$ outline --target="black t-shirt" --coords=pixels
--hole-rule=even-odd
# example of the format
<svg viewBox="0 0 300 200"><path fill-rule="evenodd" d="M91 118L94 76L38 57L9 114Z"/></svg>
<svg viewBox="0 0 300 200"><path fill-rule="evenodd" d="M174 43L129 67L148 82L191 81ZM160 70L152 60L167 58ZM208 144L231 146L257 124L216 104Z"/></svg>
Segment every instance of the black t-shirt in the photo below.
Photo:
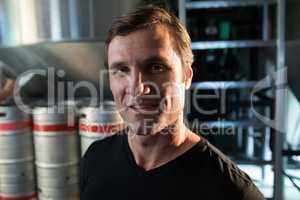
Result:
<svg viewBox="0 0 300 200"><path fill-rule="evenodd" d="M81 163L80 187L81 193L81 200L169 200L187 200L191 199L208 200L260 200L264 199L263 195L258 190L247 175L243 172L223 154L203 138L200 142L183 154L163 165L150 171L146 171L135 163L132 153L128 144L127 134L121 133L106 139L95 142L90 146Z"/></svg>

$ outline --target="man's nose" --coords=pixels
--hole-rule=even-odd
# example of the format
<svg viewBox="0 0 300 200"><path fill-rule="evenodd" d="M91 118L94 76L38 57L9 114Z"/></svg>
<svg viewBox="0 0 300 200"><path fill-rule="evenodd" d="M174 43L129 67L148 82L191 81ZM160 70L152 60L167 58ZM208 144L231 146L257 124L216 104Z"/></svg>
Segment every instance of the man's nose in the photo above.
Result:
<svg viewBox="0 0 300 200"><path fill-rule="evenodd" d="M150 88L148 84L147 85L147 80L145 79L145 75L141 72L133 72L131 77L129 89L130 90L130 94L135 95L133 96L137 96L144 95L150 93Z"/></svg>

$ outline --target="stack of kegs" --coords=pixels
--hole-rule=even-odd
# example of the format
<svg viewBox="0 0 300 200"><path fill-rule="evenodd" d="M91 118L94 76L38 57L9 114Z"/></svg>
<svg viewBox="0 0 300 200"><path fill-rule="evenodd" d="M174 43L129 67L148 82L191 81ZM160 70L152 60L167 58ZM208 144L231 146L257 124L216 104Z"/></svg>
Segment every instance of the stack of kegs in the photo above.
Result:
<svg viewBox="0 0 300 200"><path fill-rule="evenodd" d="M115 106L114 102L110 101L106 101L98 107L84 107L80 110L79 129L80 136L81 140L81 155L85 155L84 154L88 148L94 141L103 139L111 136L122 129L125 128L125 124L124 124L122 119Z"/></svg>
<svg viewBox="0 0 300 200"><path fill-rule="evenodd" d="M35 186L35 182L34 157L30 115L23 112L16 107L17 106L0 106L0 199L3 200L19 199L26 200L32 200L36 199Z"/></svg>
<svg viewBox="0 0 300 200"><path fill-rule="evenodd" d="M49 107L35 107L33 111L33 116L34 122L33 126L37 174L38 196L40 200L48 200L52 199L59 200L70 200L77 199L79 194L79 177L78 173L79 161L79 144L77 130L75 120L76 117L74 109L68 106L53 106Z"/></svg>
<svg viewBox="0 0 300 200"><path fill-rule="evenodd" d="M125 128L125 124L112 101L106 101L97 107L89 106L84 107L77 113L74 106L65 104L58 106L37 106L33 108L32 115L33 121L31 121L31 115L21 111L17 106L0 106L0 200L36 200L37 196L39 200L70 200L79 199L79 170L80 150L81 148L81 156L94 141L106 138ZM79 126L76 125L79 113ZM80 134L79 138L78 130Z"/></svg>

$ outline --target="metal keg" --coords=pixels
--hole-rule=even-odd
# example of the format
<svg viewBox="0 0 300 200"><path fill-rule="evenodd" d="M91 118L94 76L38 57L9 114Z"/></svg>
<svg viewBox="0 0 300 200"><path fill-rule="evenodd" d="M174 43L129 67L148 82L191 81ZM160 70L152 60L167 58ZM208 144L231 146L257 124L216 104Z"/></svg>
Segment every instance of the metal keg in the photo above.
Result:
<svg viewBox="0 0 300 200"><path fill-rule="evenodd" d="M29 115L20 110L15 106L0 106L0 199L2 200L19 198L26 200L32 200L36 198L35 185L34 159L32 134L31 129L31 119Z"/></svg>
<svg viewBox="0 0 300 200"><path fill-rule="evenodd" d="M36 163L47 164L64 164L77 163L79 159L77 146L78 144L77 137L77 133L75 121L75 111L72 107L64 106L63 107L57 106L50 107L38 107L34 108L33 113L33 128L35 148L35 153Z"/></svg>
<svg viewBox="0 0 300 200"><path fill-rule="evenodd" d="M46 165L41 165L43 164L39 165L39 173L37 178L39 187L44 188L53 188L58 187L62 188L67 185L73 185L77 183L78 183L78 179L79 175L78 166L73 164L69 165L64 165L59 167L56 165L52 166Z"/></svg>
<svg viewBox="0 0 300 200"><path fill-rule="evenodd" d="M39 188L39 194L38 192L39 200L78 200L80 199L78 191L78 184L69 185L69 186L65 188L51 188L47 187L43 188Z"/></svg>
<svg viewBox="0 0 300 200"><path fill-rule="evenodd" d="M79 191L79 177L78 173L79 167L78 163L79 161L79 144L76 123L75 108L68 106L53 106L51 107L36 107L33 111L33 127L35 146L36 165L37 169L38 193L39 200L62 199L74 199L73 197L78 195Z"/></svg>
<svg viewBox="0 0 300 200"><path fill-rule="evenodd" d="M19 197L23 199L30 200L32 200L36 198L35 186L35 181L34 164L32 160L30 161L19 163L13 163L1 164L0 167L0 190L1 194L0 199L3 200L15 199Z"/></svg>
<svg viewBox="0 0 300 200"><path fill-rule="evenodd" d="M88 148L94 141L103 139L111 136L125 127L125 125L120 115L117 110L113 101L106 101L98 107L85 107L80 110L79 129L80 136L81 140L81 155L85 155L84 154Z"/></svg>

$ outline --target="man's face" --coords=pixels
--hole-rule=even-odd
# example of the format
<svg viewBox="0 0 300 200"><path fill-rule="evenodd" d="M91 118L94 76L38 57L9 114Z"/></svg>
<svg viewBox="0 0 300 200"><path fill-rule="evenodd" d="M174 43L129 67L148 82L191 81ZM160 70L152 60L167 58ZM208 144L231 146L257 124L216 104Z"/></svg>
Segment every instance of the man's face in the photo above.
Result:
<svg viewBox="0 0 300 200"><path fill-rule="evenodd" d="M122 117L126 121L133 132L140 135L153 134L171 125L182 116L184 100L184 90L190 86L192 75L192 69L189 67L183 69L180 58L173 48L171 37L165 27L157 25L150 29L142 29L131 33L126 36L116 36L111 42L108 48L108 59L110 87L116 104Z"/></svg>

